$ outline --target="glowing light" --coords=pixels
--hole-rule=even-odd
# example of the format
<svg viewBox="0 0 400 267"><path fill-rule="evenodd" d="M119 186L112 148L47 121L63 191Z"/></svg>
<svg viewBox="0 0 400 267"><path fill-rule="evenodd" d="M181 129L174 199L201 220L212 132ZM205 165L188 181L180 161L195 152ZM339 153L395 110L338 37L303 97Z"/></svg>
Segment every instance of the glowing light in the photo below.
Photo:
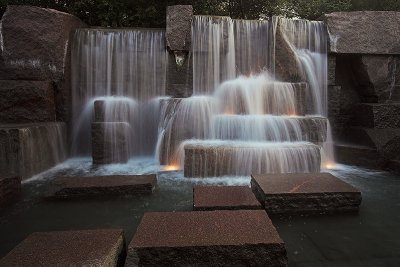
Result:
<svg viewBox="0 0 400 267"><path fill-rule="evenodd" d="M164 168L165 171L175 171L180 170L180 166L176 165L166 165Z"/></svg>
<svg viewBox="0 0 400 267"><path fill-rule="evenodd" d="M336 166L336 164L332 163L329 163L325 164L324 168L327 169L334 169Z"/></svg>
<svg viewBox="0 0 400 267"><path fill-rule="evenodd" d="M292 113L294 114L289 114L289 117L297 117L297 114L296 114Z"/></svg>

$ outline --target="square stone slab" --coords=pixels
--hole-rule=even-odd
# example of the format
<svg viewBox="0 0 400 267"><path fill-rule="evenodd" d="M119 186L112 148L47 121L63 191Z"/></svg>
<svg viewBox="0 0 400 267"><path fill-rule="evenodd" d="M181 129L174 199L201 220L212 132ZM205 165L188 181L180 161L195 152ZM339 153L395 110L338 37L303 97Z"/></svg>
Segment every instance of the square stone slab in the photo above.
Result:
<svg viewBox="0 0 400 267"><path fill-rule="evenodd" d="M209 211L149 213L145 213L129 246L126 266L174 266L178 265L183 266L263 266L287 266L286 250L283 242L265 211L261 210L239 210L237 211Z"/></svg>
<svg viewBox="0 0 400 267"><path fill-rule="evenodd" d="M123 230L117 229L111 229L109 230L95 230L73 231L47 232L41 232L33 233L18 245L2 259L0 261L0 266L17 266L21 267L42 266L100 266L123 266L126 254L125 244Z"/></svg>
<svg viewBox="0 0 400 267"><path fill-rule="evenodd" d="M64 198L62 199L75 198L102 197L111 196L132 196L146 194L151 194L155 188L157 182L155 173L150 175L127 175L107 176L85 177L60 177L55 179L51 184L49 195L50 198Z"/></svg>
<svg viewBox="0 0 400 267"><path fill-rule="evenodd" d="M249 210L256 209L262 209L262 206L253 193L250 187L246 186L198 186L193 188L193 210L236 210L245 209Z"/></svg>
<svg viewBox="0 0 400 267"><path fill-rule="evenodd" d="M297 174L283 174L261 175L252 175L251 185L254 193L264 206L266 211L270 214L290 214L299 213L304 214L311 213L313 214L339 212L357 211L361 202L361 192L352 186L328 173L322 173L304 174L301 173Z"/></svg>

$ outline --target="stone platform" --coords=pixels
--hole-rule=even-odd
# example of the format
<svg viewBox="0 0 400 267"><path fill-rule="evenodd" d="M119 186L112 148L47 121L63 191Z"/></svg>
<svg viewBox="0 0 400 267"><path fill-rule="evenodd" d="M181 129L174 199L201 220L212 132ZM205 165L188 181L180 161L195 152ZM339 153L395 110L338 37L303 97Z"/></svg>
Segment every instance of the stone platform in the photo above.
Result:
<svg viewBox="0 0 400 267"><path fill-rule="evenodd" d="M152 175L107 176L85 177L64 177L56 178L52 183L50 187L49 198L67 199L78 198L104 197L121 196L121 197L147 194L151 194L155 188L157 182L156 175L152 174Z"/></svg>
<svg viewBox="0 0 400 267"><path fill-rule="evenodd" d="M285 246L272 223L265 212L261 210L242 211L202 211L186 212L146 213L143 218L129 247L126 266L187 266L191 265L196 266L287 266L287 259Z"/></svg>
<svg viewBox="0 0 400 267"><path fill-rule="evenodd" d="M251 184L253 191L259 200L264 206L266 211L270 214L314 214L357 211L361 202L361 192L352 186L328 173L318 173L314 174L284 174L262 175L252 175Z"/></svg>
<svg viewBox="0 0 400 267"><path fill-rule="evenodd" d="M64 231L60 232L42 232L34 233L29 236L3 258L0 261L0 266L18 266L22 267L39 266L103 266L123 266L125 260L126 252L123 230L111 229L109 230Z"/></svg>
<svg viewBox="0 0 400 267"><path fill-rule="evenodd" d="M262 206L248 186L198 186L193 188L193 208L195 211L208 210L247 210L262 209Z"/></svg>
<svg viewBox="0 0 400 267"><path fill-rule="evenodd" d="M19 177L3 178L0 177L0 208L5 206L9 204L15 200L20 196L21 190L21 180Z"/></svg>

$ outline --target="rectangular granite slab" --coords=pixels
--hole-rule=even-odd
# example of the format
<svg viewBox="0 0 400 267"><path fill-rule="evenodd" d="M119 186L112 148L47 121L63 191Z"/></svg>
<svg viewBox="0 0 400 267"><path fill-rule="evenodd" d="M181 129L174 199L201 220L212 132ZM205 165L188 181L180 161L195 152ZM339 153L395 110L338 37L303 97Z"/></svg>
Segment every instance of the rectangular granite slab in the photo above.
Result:
<svg viewBox="0 0 400 267"><path fill-rule="evenodd" d="M145 213L130 244L126 266L186 266L190 265L205 266L287 266L287 258L284 243L264 210L240 210L238 211L209 211L149 213Z"/></svg>
<svg viewBox="0 0 400 267"><path fill-rule="evenodd" d="M259 200L264 206L266 211L270 214L302 214L313 213L311 214L353 211L357 211L361 202L361 192L352 186L328 173L322 173L304 174L300 173L298 174L282 174L260 175L252 175L251 185L253 191Z"/></svg>
<svg viewBox="0 0 400 267"><path fill-rule="evenodd" d="M107 230L93 230L71 231L49 232L40 232L34 233L29 236L4 257L0 261L0 266L10 266L29 267L33 266L40 267L49 266L47 267L80 266L123 266L126 255L126 251L123 230L117 229L111 229Z"/></svg>
<svg viewBox="0 0 400 267"><path fill-rule="evenodd" d="M84 177L61 177L57 178L51 183L49 197L54 198L64 198L62 199L73 198L100 197L113 196L131 196L145 194L151 194L155 188L157 181L155 173L148 175L124 175L106 176Z"/></svg>
<svg viewBox="0 0 400 267"><path fill-rule="evenodd" d="M262 209L262 206L253 193L250 187L246 186L197 186L193 188L193 209L198 211L203 210L239 210L243 209L245 210Z"/></svg>

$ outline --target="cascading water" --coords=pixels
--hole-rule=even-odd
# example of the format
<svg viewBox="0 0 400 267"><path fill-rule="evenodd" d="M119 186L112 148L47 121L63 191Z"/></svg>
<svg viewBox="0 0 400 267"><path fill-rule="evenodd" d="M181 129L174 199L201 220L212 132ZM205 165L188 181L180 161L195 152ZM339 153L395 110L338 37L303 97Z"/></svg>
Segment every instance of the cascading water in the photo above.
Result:
<svg viewBox="0 0 400 267"><path fill-rule="evenodd" d="M124 122L129 123L131 129L136 129L129 134L129 155L153 155L157 136L159 101L153 99L165 94L166 74L166 58L165 35L164 30L123 29L119 30L97 29L81 29L76 31L72 48L72 87L73 121L74 125L72 151L73 155L88 155L91 150L90 142L91 130L91 122L93 121L94 103L100 100L104 102L105 122ZM106 138L115 138L112 124L105 124L106 128L111 127L105 134ZM118 112L125 111L129 107L130 118L119 118Z"/></svg>

